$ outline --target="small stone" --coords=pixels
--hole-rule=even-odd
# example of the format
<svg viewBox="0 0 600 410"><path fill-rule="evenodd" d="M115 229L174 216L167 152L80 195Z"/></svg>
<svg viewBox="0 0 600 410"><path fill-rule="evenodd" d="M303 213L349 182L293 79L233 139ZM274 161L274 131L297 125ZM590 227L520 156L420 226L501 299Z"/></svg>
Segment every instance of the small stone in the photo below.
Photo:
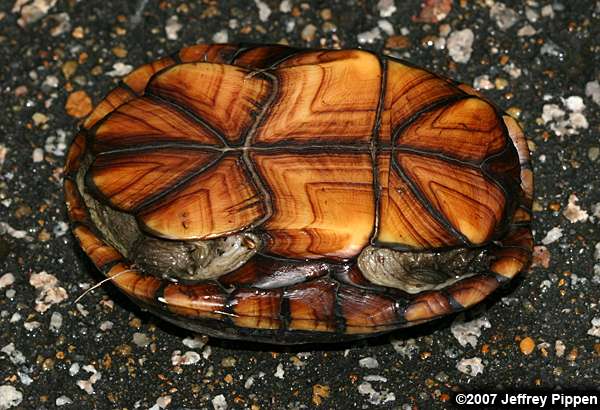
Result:
<svg viewBox="0 0 600 410"><path fill-rule="evenodd" d="M272 11L271 10L269 6L264 2L260 0L254 0L256 5L258 9L259 19L260 21L264 22L268 21L269 17L270 16Z"/></svg>
<svg viewBox="0 0 600 410"><path fill-rule="evenodd" d="M172 397L169 395L164 395L166 396L160 396L156 401L156 405L159 407L157 408L163 409L169 406L172 400Z"/></svg>
<svg viewBox="0 0 600 410"><path fill-rule="evenodd" d="M580 206L576 204L578 200L577 196L575 194L571 194L569 197L567 206L563 212L563 216L567 219L572 223L588 221L589 216L586 210L582 210Z"/></svg>
<svg viewBox="0 0 600 410"><path fill-rule="evenodd" d="M323 400L329 397L330 389L328 385L315 384L312 388L312 403L318 406L322 404Z"/></svg>
<svg viewBox="0 0 600 410"><path fill-rule="evenodd" d="M551 121L563 118L566 113L556 104L546 104L543 106L542 119L545 124Z"/></svg>
<svg viewBox="0 0 600 410"><path fill-rule="evenodd" d="M101 329L99 330L106 331L112 329L113 325L114 325L113 322L109 321L105 321L101 323L99 327Z"/></svg>
<svg viewBox="0 0 600 410"><path fill-rule="evenodd" d="M546 246L539 245L534 247L531 267L538 267L538 266L548 269L550 262L550 252Z"/></svg>
<svg viewBox="0 0 600 410"><path fill-rule="evenodd" d="M587 332L587 334L595 337L599 337L600 339L600 317L594 317L591 322L592 326Z"/></svg>
<svg viewBox="0 0 600 410"><path fill-rule="evenodd" d="M59 331L62 325L63 320L62 315L58 312L53 312L50 320L50 324L49 326L51 330L55 331Z"/></svg>
<svg viewBox="0 0 600 410"><path fill-rule="evenodd" d="M381 31L379 27L375 27L370 30L360 33L357 35L357 39L359 44L372 44L377 41L381 39Z"/></svg>
<svg viewBox="0 0 600 410"><path fill-rule="evenodd" d="M377 406L387 402L394 401L396 400L395 394L386 390L379 392L374 389L371 383L365 381L358 385L358 390L359 394L367 396L369 403Z"/></svg>
<svg viewBox="0 0 600 410"><path fill-rule="evenodd" d="M496 89L501 90L503 90L508 87L509 83L508 80L505 79L501 77L497 77L494 82Z"/></svg>
<svg viewBox="0 0 600 410"><path fill-rule="evenodd" d="M557 357L561 357L563 356L565 351L565 347L564 343L560 340L556 340L555 345L555 349L556 355Z"/></svg>
<svg viewBox="0 0 600 410"><path fill-rule="evenodd" d="M18 390L14 387L10 385L0 385L0 409L4 410L7 409L18 406L22 402L23 398L23 394Z"/></svg>
<svg viewBox="0 0 600 410"><path fill-rule="evenodd" d="M67 100L65 107L67 114L73 117L78 118L82 118L88 115L92 110L92 100L84 90L80 90L70 94Z"/></svg>
<svg viewBox="0 0 600 410"><path fill-rule="evenodd" d="M21 1L17 0L14 5L12 11L15 12L20 12L21 17L17 20L17 24L23 28L30 24L42 19L57 2L57 0L34 0L30 2Z"/></svg>
<svg viewBox="0 0 600 410"><path fill-rule="evenodd" d="M365 368L372 369L380 367L378 362L375 358L371 357L367 357L359 360L359 366Z"/></svg>
<svg viewBox="0 0 600 410"><path fill-rule="evenodd" d="M377 4L377 8L381 17L389 17L395 13L397 9L394 3L395 3L394 0L379 0Z"/></svg>
<svg viewBox="0 0 600 410"><path fill-rule="evenodd" d="M56 23L50 30L50 34L53 38L61 35L71 29L70 17L68 13L63 12L61 13L54 14L48 17Z"/></svg>
<svg viewBox="0 0 600 410"><path fill-rule="evenodd" d="M447 48L450 56L456 63L467 63L470 59L472 51L472 47L474 40L474 33L470 28L458 31L453 31L449 36L447 43Z"/></svg>
<svg viewBox="0 0 600 410"><path fill-rule="evenodd" d="M151 341L149 337L144 333L139 332L135 332L133 335L133 343L139 347L145 347L149 345Z"/></svg>
<svg viewBox="0 0 600 410"><path fill-rule="evenodd" d="M473 84L473 88L480 90L487 90L494 89L495 85L494 84L490 79L489 75L485 74L486 75L482 75L475 77Z"/></svg>
<svg viewBox="0 0 600 410"><path fill-rule="evenodd" d="M586 84L585 91L585 95L591 98L596 104L600 105L600 84L596 79L595 81L591 81L587 83Z"/></svg>
<svg viewBox="0 0 600 410"><path fill-rule="evenodd" d="M478 339L481 335L484 328L491 328L491 324L487 318L483 317L472 320L468 322L464 322L464 316L458 316L451 325L451 331L453 335L459 342L462 347L466 347L469 343L474 349L477 345Z"/></svg>
<svg viewBox="0 0 600 410"><path fill-rule="evenodd" d="M585 109L585 105L581 96L569 96L565 101L565 105L570 111L575 112L580 112L584 110Z"/></svg>
<svg viewBox="0 0 600 410"><path fill-rule="evenodd" d="M552 243L556 241L561 238L563 234L563 230L559 227L555 227L550 230L542 240L542 244L547 245Z"/></svg>
<svg viewBox="0 0 600 410"><path fill-rule="evenodd" d="M216 396L211 400L214 410L227 410L227 402L223 394L221 394Z"/></svg>
<svg viewBox="0 0 600 410"><path fill-rule="evenodd" d="M423 23L437 23L443 20L450 12L453 4L452 0L423 0L421 5L421 9L419 14L417 17L413 17L413 21Z"/></svg>
<svg viewBox="0 0 600 410"><path fill-rule="evenodd" d="M195 335L192 337L188 337L184 339L183 339L182 343L189 348L194 349L200 349L204 347L208 341L208 337L204 335Z"/></svg>
<svg viewBox="0 0 600 410"><path fill-rule="evenodd" d="M325 8L321 10L319 14L322 19L326 21L330 21L333 16L332 10L329 8Z"/></svg>
<svg viewBox="0 0 600 410"><path fill-rule="evenodd" d="M403 35L395 35L388 37L385 44L385 48L394 49L402 49L409 48L411 45L410 37Z"/></svg>
<svg viewBox="0 0 600 410"><path fill-rule="evenodd" d="M307 24L303 29L301 33L301 38L306 42L311 42L315 39L316 31L317 33L317 28L316 26L312 24Z"/></svg>
<svg viewBox="0 0 600 410"><path fill-rule="evenodd" d="M517 31L517 36L522 37L532 36L536 34L536 31L534 27L529 24L526 24Z"/></svg>
<svg viewBox="0 0 600 410"><path fill-rule="evenodd" d="M222 29L214 34L212 38L213 42L216 43L226 43L229 41L228 32L226 29Z"/></svg>
<svg viewBox="0 0 600 410"><path fill-rule="evenodd" d="M45 124L48 120L50 118L44 114L37 112L32 115L32 119L35 125L38 126Z"/></svg>
<svg viewBox="0 0 600 410"><path fill-rule="evenodd" d="M73 37L77 39L83 39L85 34L83 27L79 26L78 26L74 28L71 34L72 36Z"/></svg>
<svg viewBox="0 0 600 410"><path fill-rule="evenodd" d="M554 11L551 4L549 4L542 7L541 12L542 17L548 17L553 18L554 16Z"/></svg>
<svg viewBox="0 0 600 410"><path fill-rule="evenodd" d="M193 351L189 351L182 355L179 350L175 350L171 357L171 361L173 366L180 365L190 365L195 364L199 362L201 357L198 353Z"/></svg>
<svg viewBox="0 0 600 410"><path fill-rule="evenodd" d="M64 395L58 397L55 402L56 406L62 406L68 404L72 404L72 400L68 397Z"/></svg>
<svg viewBox="0 0 600 410"><path fill-rule="evenodd" d="M292 4L290 0L282 0L279 7L279 11L283 13L290 13L292 10Z"/></svg>
<svg viewBox="0 0 600 410"><path fill-rule="evenodd" d="M75 73L79 65L77 61L73 60L69 60L64 63L61 68L63 75L66 79L70 79Z"/></svg>
<svg viewBox="0 0 600 410"><path fill-rule="evenodd" d="M133 70L133 66L120 62L116 62L118 63L113 64L113 70L110 71L105 74L112 77L119 77L124 76L128 74Z"/></svg>
<svg viewBox="0 0 600 410"><path fill-rule="evenodd" d="M535 22L539 19L539 15L537 11L529 7L526 7L525 10L525 15L528 20L533 23L534 22Z"/></svg>
<svg viewBox="0 0 600 410"><path fill-rule="evenodd" d="M529 355L533 352L535 347L535 343L533 339L530 337L526 337L520 341L519 346L519 347L521 351L524 355Z"/></svg>
<svg viewBox="0 0 600 410"><path fill-rule="evenodd" d="M587 155L590 160L592 162L597 160L600 155L600 147L596 146L595 146L588 148L588 152Z"/></svg>
<svg viewBox="0 0 600 410"><path fill-rule="evenodd" d="M230 368L235 367L237 361L235 357L230 356L223 358L221 361L221 366L225 368Z"/></svg>
<svg viewBox="0 0 600 410"><path fill-rule="evenodd" d="M32 159L34 163L38 163L43 161L44 159L44 150L41 148L35 148L33 151L32 155Z"/></svg>
<svg viewBox="0 0 600 410"><path fill-rule="evenodd" d="M76 362L70 366L69 371L70 376L74 376L75 375L79 372L80 368L80 365Z"/></svg>
<svg viewBox="0 0 600 410"><path fill-rule="evenodd" d="M283 364L281 363L279 363L274 374L274 376L278 378L283 380L285 372L283 368Z"/></svg>
<svg viewBox="0 0 600 410"><path fill-rule="evenodd" d="M177 40L178 38L178 32L182 29L183 25L179 22L178 17L177 15L173 15L167 20L165 28L165 32L168 40Z"/></svg>
<svg viewBox="0 0 600 410"><path fill-rule="evenodd" d="M378 21L378 26L386 35L390 36L394 34L394 30L393 26L388 20L382 19Z"/></svg>
<svg viewBox="0 0 600 410"><path fill-rule="evenodd" d="M460 372L464 373L473 377L483 373L484 367L482 363L482 359L478 357L467 359L461 359L456 367Z"/></svg>
<svg viewBox="0 0 600 410"><path fill-rule="evenodd" d="M118 46L114 47L111 50L114 55L119 58L125 58L128 54L128 52L124 47Z"/></svg>
<svg viewBox="0 0 600 410"><path fill-rule="evenodd" d="M15 278L13 274L11 273L6 273L0 277L0 289L10 286L15 282Z"/></svg>
<svg viewBox="0 0 600 410"><path fill-rule="evenodd" d="M496 25L502 30L504 31L511 27L518 21L519 17L518 13L504 4L500 2L496 2L490 9L490 18L496 21Z"/></svg>

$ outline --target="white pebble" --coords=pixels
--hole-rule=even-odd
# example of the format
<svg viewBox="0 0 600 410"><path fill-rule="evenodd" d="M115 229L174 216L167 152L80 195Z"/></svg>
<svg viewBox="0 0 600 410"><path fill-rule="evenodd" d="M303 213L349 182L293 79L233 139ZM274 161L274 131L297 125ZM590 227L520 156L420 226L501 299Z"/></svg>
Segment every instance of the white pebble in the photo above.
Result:
<svg viewBox="0 0 600 410"><path fill-rule="evenodd" d="M279 363L274 374L274 376L280 379L284 379L284 376L285 372L281 363Z"/></svg>
<svg viewBox="0 0 600 410"><path fill-rule="evenodd" d="M581 209L581 207L577 204L578 198L575 194L571 194L569 197L567 206L563 212L563 216L568 219L572 223L581 222L586 221L589 217L587 211Z"/></svg>
<svg viewBox="0 0 600 410"><path fill-rule="evenodd" d="M171 357L171 361L172 365L191 365L196 363L200 361L201 357L198 353L193 351L189 351L182 355L180 350L175 350Z"/></svg>
<svg viewBox="0 0 600 410"><path fill-rule="evenodd" d="M0 289L11 285L15 282L15 278L13 274L11 273L6 273L0 277Z"/></svg>
<svg viewBox="0 0 600 410"><path fill-rule="evenodd" d="M178 33L181 29L183 27L181 23L179 22L178 17L178 16L174 15L167 20L165 28L165 32L168 40L177 40L178 38Z"/></svg>
<svg viewBox="0 0 600 410"><path fill-rule="evenodd" d="M378 361L375 358L371 357L367 357L359 360L359 366L365 368L374 369L372 368L377 368L379 365Z"/></svg>
<svg viewBox="0 0 600 410"><path fill-rule="evenodd" d="M33 151L32 156L33 162L36 163L43 161L44 157L44 152L42 148L35 148Z"/></svg>
<svg viewBox="0 0 600 410"><path fill-rule="evenodd" d="M290 0L283 0L280 4L279 8L280 12L285 13L289 13L292 9L292 5Z"/></svg>
<svg viewBox="0 0 600 410"><path fill-rule="evenodd" d="M106 331L112 329L114 324L110 321L105 321L101 323L99 327L101 329L99 330Z"/></svg>
<svg viewBox="0 0 600 410"><path fill-rule="evenodd" d="M196 336L184 338L182 342L185 346L186 346L192 349L200 349L204 347L208 341L208 337L203 335L194 335Z"/></svg>
<svg viewBox="0 0 600 410"><path fill-rule="evenodd" d="M517 35L517 36L521 37L525 37L532 36L536 34L536 31L534 27L529 24L526 24L518 30Z"/></svg>
<svg viewBox="0 0 600 410"><path fill-rule="evenodd" d="M471 345L474 349L477 345L478 339L481 336L483 328L490 328L491 324L487 318L483 317L472 320L468 322L464 322L464 316L458 316L451 326L451 331L453 335L458 341L462 347L466 347L467 344Z"/></svg>
<svg viewBox="0 0 600 410"><path fill-rule="evenodd" d="M542 240L542 244L547 245L552 243L556 241L561 238L563 234L563 230L559 227L555 227L550 230Z"/></svg>
<svg viewBox="0 0 600 410"><path fill-rule="evenodd" d="M145 347L149 345L151 340L150 339L145 333L135 332L133 335L133 343L137 345L139 347Z"/></svg>
<svg viewBox="0 0 600 410"><path fill-rule="evenodd" d="M72 404L72 400L68 397L64 395L58 397L55 402L56 406L62 406L68 404Z"/></svg>
<svg viewBox="0 0 600 410"><path fill-rule="evenodd" d="M215 43L227 43L229 38L228 35L228 30L224 29L217 32L213 35L212 40Z"/></svg>
<svg viewBox="0 0 600 410"><path fill-rule="evenodd" d="M76 362L70 366L69 371L70 376L74 376L75 375L79 372L80 368L80 365Z"/></svg>
<svg viewBox="0 0 600 410"><path fill-rule="evenodd" d="M467 374L473 377L483 373L484 367L482 363L482 359L478 357L475 357L470 359L461 359L456 367L460 372Z"/></svg>
<svg viewBox="0 0 600 410"><path fill-rule="evenodd" d="M18 406L22 402L23 398L23 394L18 390L14 387L10 385L0 385L0 409L7 409Z"/></svg>
<svg viewBox="0 0 600 410"><path fill-rule="evenodd" d="M382 31L388 35L394 35L394 30L393 26L388 20L382 19L378 21L378 26Z"/></svg>
<svg viewBox="0 0 600 410"><path fill-rule="evenodd" d="M594 317L591 322L592 326L587 332L587 334L596 337L600 338L600 317Z"/></svg>
<svg viewBox="0 0 600 410"><path fill-rule="evenodd" d="M496 21L497 26L502 30L506 30L514 25L519 19L518 13L504 4L500 2L496 2L490 9L490 18Z"/></svg>
<svg viewBox="0 0 600 410"><path fill-rule="evenodd" d="M357 39L359 44L372 44L376 41L381 39L381 31L379 27L375 27L370 30L360 33L357 35Z"/></svg>
<svg viewBox="0 0 600 410"><path fill-rule="evenodd" d="M260 0L254 0L257 7L258 8L259 16L260 21L265 22L267 21L272 11L271 10L269 6L264 2Z"/></svg>
<svg viewBox="0 0 600 410"><path fill-rule="evenodd" d="M474 40L474 34L472 30L468 28L460 31L453 31L449 36L447 43L447 48L450 56L456 63L466 63L471 59L472 47Z"/></svg>
<svg viewBox="0 0 600 410"><path fill-rule="evenodd" d="M61 314L58 312L53 312L50 321L50 329L54 331L58 331L61 327L63 322L63 318Z"/></svg>
<svg viewBox="0 0 600 410"><path fill-rule="evenodd" d="M118 77L123 76L128 74L133 70L133 66L120 62L116 62L118 63L113 64L113 70L110 71L105 74L112 77Z"/></svg>
<svg viewBox="0 0 600 410"><path fill-rule="evenodd" d="M216 396L211 400L214 410L226 410L227 408L227 402L223 394L221 394Z"/></svg>
<svg viewBox="0 0 600 410"><path fill-rule="evenodd" d="M585 91L585 95L591 98L596 104L600 105L600 84L599 82L595 80L596 81L591 81L587 83L586 84Z"/></svg>
<svg viewBox="0 0 600 410"><path fill-rule="evenodd" d="M377 9L378 9L381 17L388 17L395 13L397 9L394 3L395 3L394 0L379 0L377 5Z"/></svg>
<svg viewBox="0 0 600 410"><path fill-rule="evenodd" d="M585 105L581 96L570 96L565 100L565 104L568 109L573 112L580 112L584 110L585 109Z"/></svg>

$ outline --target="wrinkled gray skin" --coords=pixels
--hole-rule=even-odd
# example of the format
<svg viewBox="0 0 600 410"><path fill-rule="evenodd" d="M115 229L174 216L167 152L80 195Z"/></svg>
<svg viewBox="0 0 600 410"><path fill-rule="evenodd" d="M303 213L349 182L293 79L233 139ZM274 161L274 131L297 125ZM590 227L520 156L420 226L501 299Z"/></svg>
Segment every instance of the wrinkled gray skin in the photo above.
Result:
<svg viewBox="0 0 600 410"><path fill-rule="evenodd" d="M144 272L170 280L197 280L217 278L242 266L261 248L261 241L258 236L250 232L239 233L216 239L200 241L175 241L155 237L141 231L134 217L128 214L117 211L97 201L88 193L84 183L84 176L91 162L89 154L83 161L77 177L77 184L87 206L91 217L99 231L103 233L105 240L118 250ZM383 248L367 246L358 257L358 267L366 278L374 284L400 289L409 293L416 293L426 290L443 288L461 279L485 270L489 263L485 248L469 249L465 248L436 252L406 252Z"/></svg>
<svg viewBox="0 0 600 410"><path fill-rule="evenodd" d="M365 277L372 283L400 289L408 293L417 293L425 290L438 289L445 287L459 280L483 271L489 265L486 248L460 248L438 252L403 252L390 249L369 246L362 251L358 259L358 266Z"/></svg>

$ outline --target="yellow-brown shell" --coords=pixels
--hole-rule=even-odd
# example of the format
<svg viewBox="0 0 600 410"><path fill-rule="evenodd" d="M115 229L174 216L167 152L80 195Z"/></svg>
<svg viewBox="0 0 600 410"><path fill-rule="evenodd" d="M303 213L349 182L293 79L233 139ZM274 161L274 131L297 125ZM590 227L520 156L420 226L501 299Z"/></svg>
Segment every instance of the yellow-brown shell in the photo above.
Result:
<svg viewBox="0 0 600 410"><path fill-rule="evenodd" d="M75 139L67 159L65 190L75 234L92 261L109 276L128 270L113 281L132 298L167 319L187 327L229 337L243 337L290 343L317 340L338 340L346 335L367 335L422 322L474 305L525 267L531 252L530 210L532 193L532 179L525 137L517 123L471 89L406 63L360 50L300 50L282 46L197 45L135 70L96 107ZM141 229L151 235L172 240L204 240L250 230L260 231L265 237L265 250L242 267L216 280L193 283L171 283L139 271L104 240L90 219L74 180L85 152L94 156L87 173L87 188L97 199L119 211L134 215ZM413 295L369 285L352 261L369 245L416 251L489 246L493 261L488 272L461 280L444 289ZM297 279L276 283L282 277Z"/></svg>

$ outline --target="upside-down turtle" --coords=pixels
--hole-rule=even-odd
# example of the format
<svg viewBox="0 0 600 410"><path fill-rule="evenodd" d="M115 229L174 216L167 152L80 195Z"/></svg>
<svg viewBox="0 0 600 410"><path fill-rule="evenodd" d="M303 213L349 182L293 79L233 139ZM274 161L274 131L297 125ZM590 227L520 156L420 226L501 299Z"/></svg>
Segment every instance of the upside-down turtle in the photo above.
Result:
<svg viewBox="0 0 600 410"><path fill-rule="evenodd" d="M368 336L425 322L475 305L526 267L532 250L531 226L532 176L526 139L518 123L469 86L452 81L403 61L361 50L310 50L279 46L220 45L195 45L134 70L102 100L83 123L70 148L65 169L66 200L74 234L93 263L136 303L170 322L189 329L221 337L284 343L329 342Z"/></svg>

